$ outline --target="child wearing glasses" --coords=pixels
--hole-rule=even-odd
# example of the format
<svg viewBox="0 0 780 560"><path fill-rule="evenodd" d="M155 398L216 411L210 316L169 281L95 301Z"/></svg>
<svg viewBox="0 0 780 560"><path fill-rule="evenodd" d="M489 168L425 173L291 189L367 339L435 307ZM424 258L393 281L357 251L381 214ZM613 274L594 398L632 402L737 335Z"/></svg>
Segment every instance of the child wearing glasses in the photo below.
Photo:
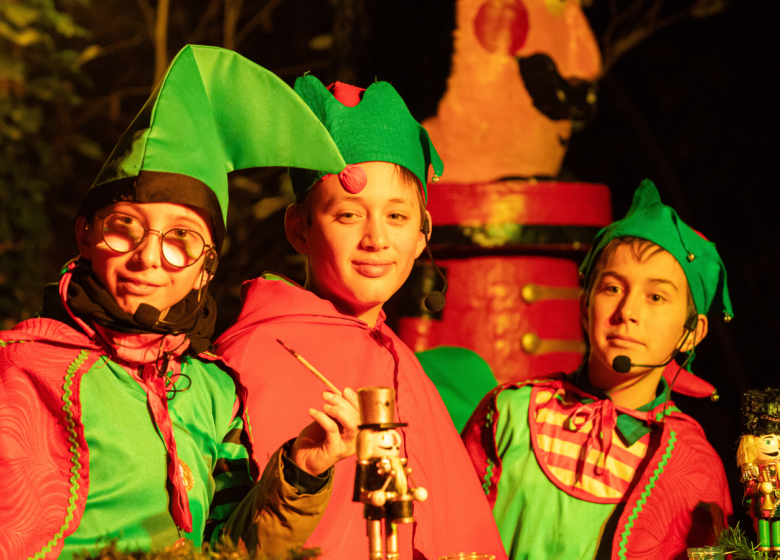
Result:
<svg viewBox="0 0 780 560"><path fill-rule="evenodd" d="M225 535L253 550L275 557L306 541L329 499L334 463L353 453L359 415L353 391L326 395L323 410L310 409L313 422L275 453L258 483L256 465L249 460L252 434L243 405L243 389L226 366L208 351L217 309L207 290L224 240L228 170L275 164L340 170L344 160L308 107L280 79L229 50L190 46L179 53L164 78L115 149L83 203L74 224L80 255L64 267L59 283L47 286L41 314L0 335L0 558L68 558L114 539L121 550L158 550L191 541L196 547ZM292 139L302 143L291 151Z"/></svg>

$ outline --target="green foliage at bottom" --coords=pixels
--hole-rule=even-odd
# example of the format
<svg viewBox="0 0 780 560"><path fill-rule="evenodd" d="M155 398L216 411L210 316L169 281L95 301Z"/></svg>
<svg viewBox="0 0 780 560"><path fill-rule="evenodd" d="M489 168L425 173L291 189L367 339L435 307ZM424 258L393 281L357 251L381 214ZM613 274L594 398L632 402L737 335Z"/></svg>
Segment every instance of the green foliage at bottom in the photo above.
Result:
<svg viewBox="0 0 780 560"><path fill-rule="evenodd" d="M192 542L184 539L175 545L154 552L140 551L120 551L117 547L117 540L115 539L93 554L86 553L74 555L74 560L313 560L321 555L320 548L305 548L291 549L286 556L270 558L264 555L250 555L243 544L235 545L226 536L214 549L207 545L201 549L194 546Z"/></svg>
<svg viewBox="0 0 780 560"><path fill-rule="evenodd" d="M767 553L758 551L756 546L751 542L737 523L736 527L728 527L721 532L717 540L716 545L724 548L726 553L733 560L768 560L769 557Z"/></svg>

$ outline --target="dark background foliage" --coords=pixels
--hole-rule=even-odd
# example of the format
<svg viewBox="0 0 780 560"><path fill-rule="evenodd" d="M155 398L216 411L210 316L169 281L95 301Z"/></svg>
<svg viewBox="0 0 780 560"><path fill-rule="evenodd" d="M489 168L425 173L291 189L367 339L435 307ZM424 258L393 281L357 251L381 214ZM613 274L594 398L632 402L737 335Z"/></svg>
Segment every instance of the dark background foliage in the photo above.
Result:
<svg viewBox="0 0 780 560"><path fill-rule="evenodd" d="M115 143L144 102L169 58L186 42L230 46L290 82L309 69L326 83L338 78L365 87L376 78L393 82L419 121L435 112L449 73L454 17L454 0L374 2L367 0L146 0L129 1L4 0L0 16L0 316L6 327L35 313L40 302L40 283L56 280L59 267L76 253L71 221L78 204ZM612 188L614 216L622 217L641 178L654 179L664 200L676 208L684 220L716 242L727 266L736 319L727 326L715 320L696 360L696 372L714 383L722 396L718 404L676 397L679 406L699 420L722 458L731 479L735 507L745 526L734 456L739 429L739 395L747 389L780 384L769 353L780 338L778 277L779 267L774 199L777 140L778 26L780 5L776 0L741 0L727 4L714 0L592 0L583 6L604 51L607 70L600 84L599 113L595 121L572 137L561 178L602 183ZM220 330L238 313L240 282L270 268L301 280L304 268L283 237L283 208L292 200L289 182L279 169L237 173L232 176L228 244L211 290L220 304ZM25 43L24 32L29 28L46 38ZM31 9L26 18L5 9L12 5Z"/></svg>

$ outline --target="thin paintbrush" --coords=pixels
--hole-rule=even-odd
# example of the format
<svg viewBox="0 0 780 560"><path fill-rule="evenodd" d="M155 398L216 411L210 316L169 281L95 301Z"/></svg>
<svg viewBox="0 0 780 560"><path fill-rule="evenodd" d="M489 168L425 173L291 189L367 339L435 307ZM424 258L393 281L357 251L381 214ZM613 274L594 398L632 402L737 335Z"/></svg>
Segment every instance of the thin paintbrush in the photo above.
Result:
<svg viewBox="0 0 780 560"><path fill-rule="evenodd" d="M331 389L335 393L341 395L341 391L304 358L291 348L286 345L285 343L278 339L277 342L281 345L310 371Z"/></svg>

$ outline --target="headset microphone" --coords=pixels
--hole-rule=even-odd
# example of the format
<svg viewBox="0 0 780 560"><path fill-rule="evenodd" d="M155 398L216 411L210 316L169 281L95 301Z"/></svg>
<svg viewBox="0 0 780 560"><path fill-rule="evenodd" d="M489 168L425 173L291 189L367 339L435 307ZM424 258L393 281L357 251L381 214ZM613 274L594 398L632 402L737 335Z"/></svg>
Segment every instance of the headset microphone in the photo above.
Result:
<svg viewBox="0 0 780 560"><path fill-rule="evenodd" d="M623 355L616 356L613 360L612 366L615 371L622 374L629 373L631 369L636 367L651 368L665 367L667 365L671 362L679 351L677 348L670 358L664 363L655 365L637 364L632 363L630 357Z"/></svg>
<svg viewBox="0 0 780 560"><path fill-rule="evenodd" d="M684 328L687 330L686 335L667 361L661 364L654 365L642 364L633 364L629 356L621 355L614 357L612 364L613 370L621 374L629 373L631 369L636 367L649 368L653 368L664 367L671 363L687 340L690 334L695 330L698 321L698 317L695 313L687 319Z"/></svg>
<svg viewBox="0 0 780 560"><path fill-rule="evenodd" d="M184 331L176 325L159 320L162 312L153 306L142 302L138 307L133 315L133 319L140 325L157 334L169 334L174 335L179 334ZM193 318L202 308L205 303L206 298L202 296L202 293L207 291L211 278L215 272L218 264L218 258L215 251L211 249L205 255L202 268L208 275L205 284L199 290L197 307L185 317L177 322L180 324L185 324Z"/></svg>
<svg viewBox="0 0 780 560"><path fill-rule="evenodd" d="M428 294L425 299L424 302L425 307L430 311L435 313L442 310L446 303L444 295L447 290L447 279L436 264L430 249L428 242L428 238L430 231L428 219L426 214L423 221L422 231L425 237L426 249L428 255L435 270L442 279L444 283L444 288L440 291L433 291Z"/></svg>

